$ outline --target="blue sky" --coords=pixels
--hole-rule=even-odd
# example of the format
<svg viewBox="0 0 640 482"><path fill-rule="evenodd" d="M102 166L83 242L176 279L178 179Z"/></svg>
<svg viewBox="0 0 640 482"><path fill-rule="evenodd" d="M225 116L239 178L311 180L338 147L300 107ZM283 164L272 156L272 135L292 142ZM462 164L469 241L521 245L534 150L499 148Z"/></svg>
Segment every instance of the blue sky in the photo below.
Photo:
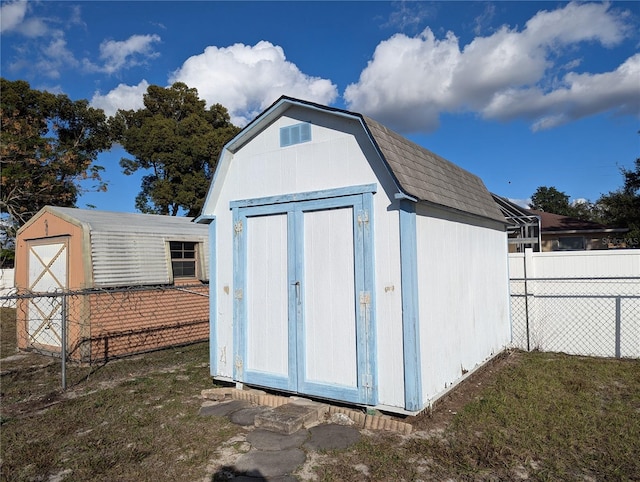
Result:
<svg viewBox="0 0 640 482"><path fill-rule="evenodd" d="M575 199L595 199L623 185L619 167L631 168L640 151L640 2L431 2L335 1L305 2L73 1L1 1L1 75L9 80L27 80L33 88L66 94L73 99L86 99L110 115L120 108L139 108L148 84L167 86L178 80L198 89L201 99L227 107L235 124L242 127L283 94L366 114L482 178L490 191L523 202L540 186L554 186ZM98 156L110 189L105 193L86 193L77 206L134 213L134 199L140 187L140 176L125 176L117 163L126 153L117 147Z"/></svg>

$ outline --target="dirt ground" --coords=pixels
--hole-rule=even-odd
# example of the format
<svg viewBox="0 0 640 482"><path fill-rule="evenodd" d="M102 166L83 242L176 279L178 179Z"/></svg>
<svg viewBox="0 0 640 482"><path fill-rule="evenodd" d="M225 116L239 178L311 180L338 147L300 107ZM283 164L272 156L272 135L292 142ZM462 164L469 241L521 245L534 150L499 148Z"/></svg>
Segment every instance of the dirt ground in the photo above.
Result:
<svg viewBox="0 0 640 482"><path fill-rule="evenodd" d="M437 401L431 409L427 409L415 416L399 417L397 418L412 425L414 432L442 432L449 424L455 415L468 403L477 397L481 390L492 384L495 380L495 375L506 366L517 363L521 353L517 351L505 351L474 372ZM84 389L76 387L66 392L60 392L57 386L51 386L51 391L44 396L33 397L30 401L23 401L19 404L5 404L3 408L5 415L17 417L44 409L63 401L81 396ZM55 369L58 362L54 360L48 360L36 354L23 353L16 356L11 367L7 369L6 364L2 371L5 376L12 372L20 372L45 369L50 367Z"/></svg>
<svg viewBox="0 0 640 482"><path fill-rule="evenodd" d="M521 353L517 351L505 351L500 354L471 374L444 396L436 401L433 407L422 412L415 416L407 417L404 421L411 424L414 432L442 432L461 409L471 401L477 398L482 390L495 382L496 375L507 366L518 363Z"/></svg>

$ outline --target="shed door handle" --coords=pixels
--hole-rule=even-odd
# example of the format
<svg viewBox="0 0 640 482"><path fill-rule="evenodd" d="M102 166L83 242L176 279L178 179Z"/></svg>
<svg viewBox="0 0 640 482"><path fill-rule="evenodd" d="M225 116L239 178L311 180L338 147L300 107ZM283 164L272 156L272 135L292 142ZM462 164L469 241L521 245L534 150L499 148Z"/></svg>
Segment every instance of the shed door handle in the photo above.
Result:
<svg viewBox="0 0 640 482"><path fill-rule="evenodd" d="M293 284L295 285L296 292L296 296L299 300L300 296L300 281L297 281Z"/></svg>

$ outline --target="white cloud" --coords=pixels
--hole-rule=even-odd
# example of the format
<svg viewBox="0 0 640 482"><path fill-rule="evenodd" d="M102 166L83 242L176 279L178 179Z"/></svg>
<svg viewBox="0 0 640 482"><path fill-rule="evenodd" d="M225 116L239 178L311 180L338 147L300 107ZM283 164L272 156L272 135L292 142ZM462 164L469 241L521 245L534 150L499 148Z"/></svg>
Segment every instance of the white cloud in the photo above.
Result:
<svg viewBox="0 0 640 482"><path fill-rule="evenodd" d="M607 48L623 41L629 28L625 15L614 11L608 3L570 3L554 11L540 11L520 30L504 26L490 35L476 38L461 48L457 36L449 31L443 39L437 39L429 28L413 38L400 33L380 43L376 48L372 58L356 83L348 85L343 95L350 109L363 112L403 132L434 130L437 126L441 112L473 111L487 118L504 120L516 118L530 119L533 130L553 127L585 116L613 110L622 113L637 113L637 100L640 95L636 56L630 58L613 72L579 74L570 72L559 82L548 78L553 70L559 68L575 68L581 63L577 60L567 62L562 66L555 66L553 59L582 42L596 42Z"/></svg>
<svg viewBox="0 0 640 482"><path fill-rule="evenodd" d="M495 15L496 7L494 3L487 2L484 6L484 11L478 16L474 20L474 34L479 35L483 31Z"/></svg>
<svg viewBox="0 0 640 482"><path fill-rule="evenodd" d="M554 91L547 93L538 88L506 90L496 95L492 101L484 108L483 113L486 117L507 120L519 117L524 117L534 120L532 128L538 130L551 128L582 118L602 112L609 111L619 114L640 115L640 54L636 54L627 60L614 71L600 74L582 74L570 73L565 76L561 83Z"/></svg>
<svg viewBox="0 0 640 482"><path fill-rule="evenodd" d="M571 200L570 205L574 207L577 206L578 206L583 204L588 206L590 203L588 199L584 198L576 198Z"/></svg>
<svg viewBox="0 0 640 482"><path fill-rule="evenodd" d="M144 107L143 96L146 92L149 84L146 80L142 80L138 85L130 86L124 84L120 84L114 89L104 95L97 92L93 96L90 103L91 107L103 109L107 116L111 116L115 114L118 109L129 110L137 110Z"/></svg>
<svg viewBox="0 0 640 482"><path fill-rule="evenodd" d="M428 18L435 16L437 7L422 2L406 1L394 2L394 9L390 14L388 22L382 25L384 27L393 27L398 28L403 31L410 29L417 30L418 26L424 22Z"/></svg>
<svg viewBox="0 0 640 482"><path fill-rule="evenodd" d="M64 31L60 29L50 28L49 24L60 23L59 19L33 16L31 11L32 6L28 1L19 0L8 3L3 3L0 7L0 21L2 25L1 33L12 32L31 38L31 40L13 48L15 55L14 60L9 62L9 70L14 71L25 70L35 74L39 77L46 77L56 79L60 77L60 71L64 68L75 67L79 64L66 43ZM74 8L74 13L71 23L75 23L79 15L79 10Z"/></svg>
<svg viewBox="0 0 640 482"><path fill-rule="evenodd" d="M207 47L202 54L190 57L170 77L170 84L179 81L197 89L200 97L206 100L208 105L219 103L227 108L235 125L243 126L282 95L286 95L326 104L333 102L337 96L337 87L329 80L307 75L300 71L296 65L287 61L282 48L265 41L261 41L253 46L237 44L221 48L213 46Z"/></svg>
<svg viewBox="0 0 640 482"><path fill-rule="evenodd" d="M0 32L5 33L9 31L14 30L22 23L26 14L27 6L27 0L16 0L18 1L3 3L0 7Z"/></svg>
<svg viewBox="0 0 640 482"><path fill-rule="evenodd" d="M47 77L54 78L58 78L60 74L60 68L76 67L79 63L75 58L73 54L67 47L67 43L63 36L51 40L49 44L42 49L41 56L36 64L37 70Z"/></svg>
<svg viewBox="0 0 640 482"><path fill-rule="evenodd" d="M523 34L533 44L568 44L590 40L600 42L605 46L610 47L622 41L628 28L624 23L624 19L610 11L610 3L569 3L566 7L552 11L540 11L526 23L526 27Z"/></svg>
<svg viewBox="0 0 640 482"><path fill-rule="evenodd" d="M109 40L101 42L100 49L100 58L103 62L102 65L98 65L86 59L84 61L85 68L89 71L112 74L124 69L139 65L150 59L158 57L160 54L153 49L153 44L160 42L161 40L160 36L155 34L151 35L133 35L126 40L122 41Z"/></svg>
<svg viewBox="0 0 640 482"><path fill-rule="evenodd" d="M43 19L36 17L27 18L28 4L27 0L15 0L17 1L3 3L0 7L0 33L16 32L29 37L36 37L45 35L48 31L48 27Z"/></svg>
<svg viewBox="0 0 640 482"><path fill-rule="evenodd" d="M438 126L438 113L443 109L455 108L455 102L451 95L450 84L456 67L460 62L460 53L457 39L450 31L444 40L437 40L429 28L416 37L408 37L403 34L397 34L377 46L373 58L361 74L358 84L352 84L347 87L344 96L351 109L366 113L402 131L411 131L412 127L432 129Z"/></svg>

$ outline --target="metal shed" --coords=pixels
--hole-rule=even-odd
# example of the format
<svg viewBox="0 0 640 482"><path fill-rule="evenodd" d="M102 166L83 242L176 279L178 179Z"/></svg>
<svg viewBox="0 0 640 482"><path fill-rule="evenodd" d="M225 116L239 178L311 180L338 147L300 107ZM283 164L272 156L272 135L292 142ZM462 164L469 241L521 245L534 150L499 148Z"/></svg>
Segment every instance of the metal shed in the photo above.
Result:
<svg viewBox="0 0 640 482"><path fill-rule="evenodd" d="M416 413L427 407L468 374L505 348L510 340L506 221L480 178L413 143L366 116L284 96L270 106L224 147L199 222L209 224L209 235L216 261L211 265L211 373L213 378L400 413Z"/></svg>
<svg viewBox="0 0 640 482"><path fill-rule="evenodd" d="M73 353L75 358L92 360L127 354L135 346L135 352L159 348L164 345L208 339L208 286L209 264L208 232L206 227L193 222L191 218L114 212L45 206L17 232L15 274L16 287L21 295L17 312L18 348L43 348L52 352L61 351L63 319L67 330L67 349ZM158 289L139 289L143 287L165 287L187 285L200 292L200 296L182 297L176 290ZM160 312L153 307L189 306L189 310L176 309L174 313ZM144 334L144 342L133 344L127 341ZM181 259L188 247L187 259ZM195 321L201 325L195 328L191 323ZM51 293L60 294L60 298L52 297ZM131 288L137 288L134 297ZM185 323L190 329L185 332Z"/></svg>

